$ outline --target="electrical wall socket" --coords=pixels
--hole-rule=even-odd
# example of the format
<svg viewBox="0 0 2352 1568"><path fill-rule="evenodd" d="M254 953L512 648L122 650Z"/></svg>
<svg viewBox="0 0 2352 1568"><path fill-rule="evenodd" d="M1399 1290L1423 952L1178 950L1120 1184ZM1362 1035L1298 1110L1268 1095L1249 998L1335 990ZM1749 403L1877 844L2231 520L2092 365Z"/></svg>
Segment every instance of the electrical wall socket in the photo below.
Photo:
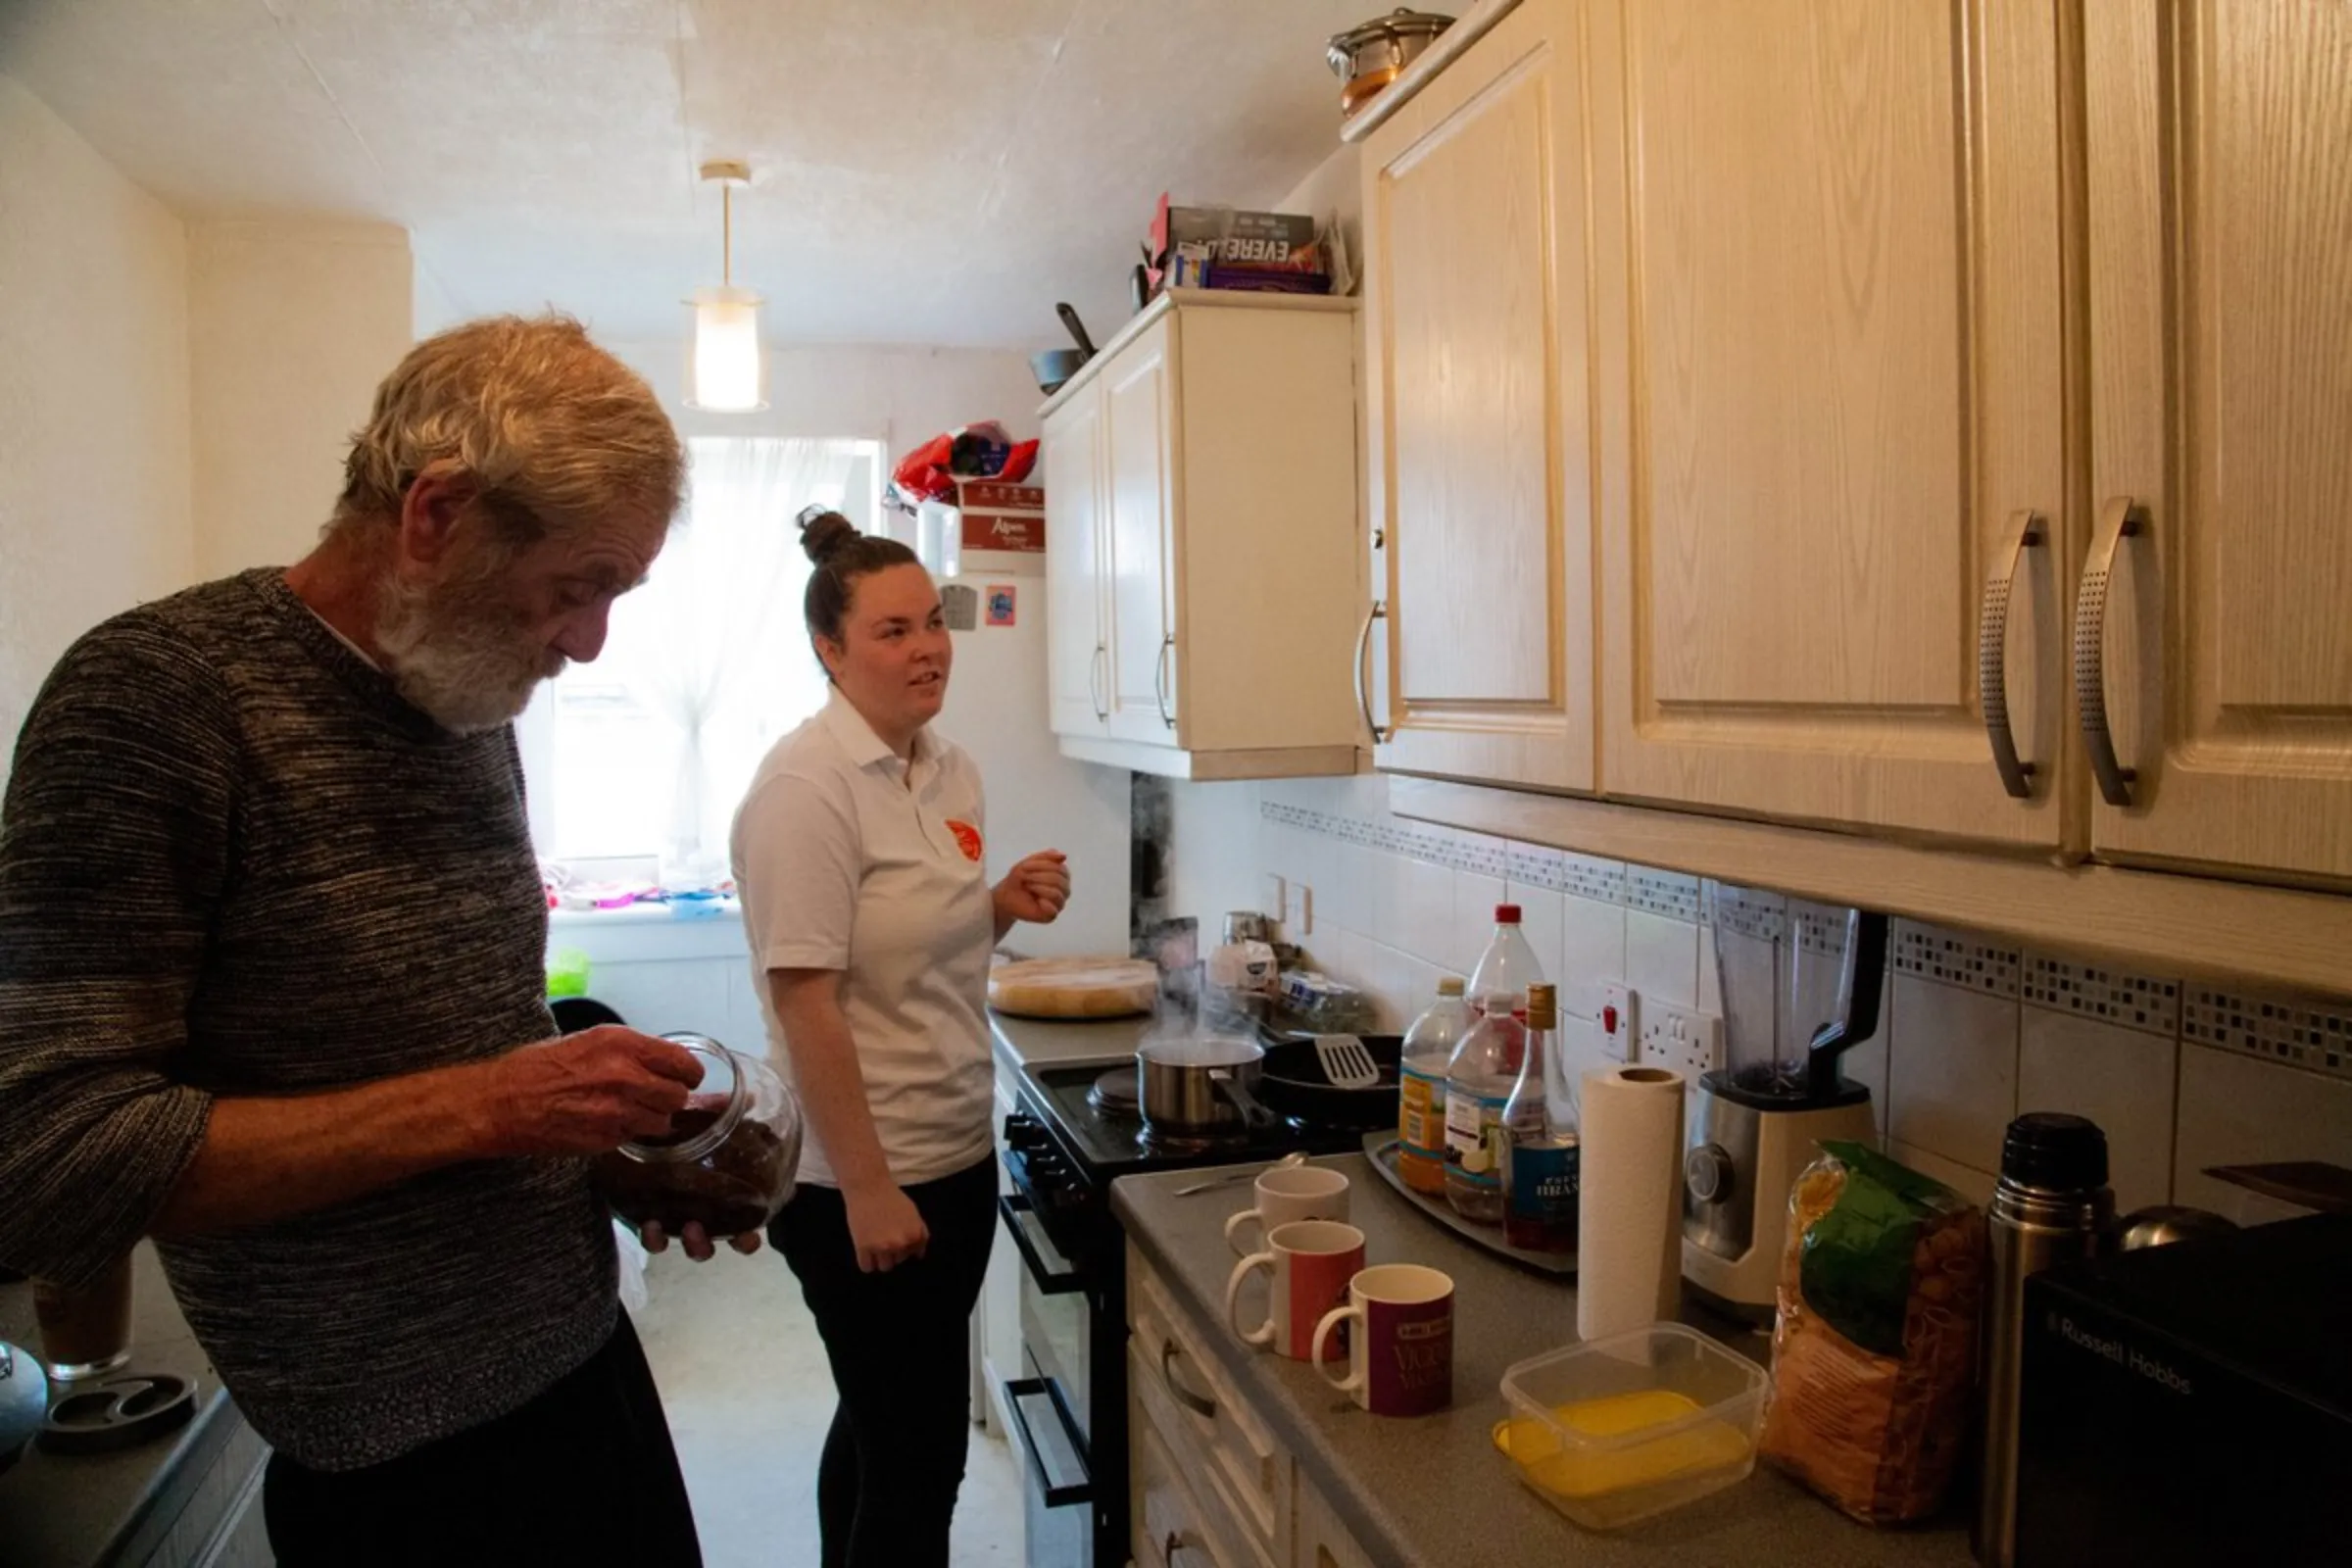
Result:
<svg viewBox="0 0 2352 1568"><path fill-rule="evenodd" d="M1682 1073L1689 1087L1695 1087L1700 1074L1725 1066L1725 1049L1721 1014L1653 1003L1642 1009L1638 1036L1640 1047L1637 1060L1645 1065L1661 1066Z"/></svg>
<svg viewBox="0 0 2352 1568"><path fill-rule="evenodd" d="M1635 1060L1637 1037L1637 995L1621 983L1609 982L1601 987L1597 1020L1603 1057L1622 1062Z"/></svg>

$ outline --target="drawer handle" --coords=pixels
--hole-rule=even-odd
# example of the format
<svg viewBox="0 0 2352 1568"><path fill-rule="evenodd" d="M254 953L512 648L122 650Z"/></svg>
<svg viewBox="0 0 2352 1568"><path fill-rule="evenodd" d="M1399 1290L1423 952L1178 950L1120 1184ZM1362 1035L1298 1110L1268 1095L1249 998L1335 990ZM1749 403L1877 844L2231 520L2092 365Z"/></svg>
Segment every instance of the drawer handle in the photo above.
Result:
<svg viewBox="0 0 2352 1568"><path fill-rule="evenodd" d="M1176 721L1169 708L1167 690L1167 671L1174 641L1173 633L1163 636L1154 669L1154 696L1160 716L1166 728L1174 730Z"/></svg>
<svg viewBox="0 0 2352 1568"><path fill-rule="evenodd" d="M1375 621L1386 618L1388 612L1384 601L1375 600L1369 606L1360 629L1356 648L1354 677L1355 695L1364 724L1376 745L1385 744L1392 738L1391 732L1384 731L1375 720L1371 703L1369 662L1371 633Z"/></svg>
<svg viewBox="0 0 2352 1568"><path fill-rule="evenodd" d="M1979 672L1984 722L1996 769L2007 796L2021 800L2031 799L2035 763L2021 759L2011 724L2006 693L2006 661L2009 615L2015 583L2025 551L2042 544L2047 536L2040 515L2031 511L2016 512L1994 569L1984 583L1980 609Z"/></svg>
<svg viewBox="0 0 2352 1568"><path fill-rule="evenodd" d="M1173 1340L1165 1340L1160 1358L1161 1375L1171 1394L1179 1402L1204 1419L1213 1420L1217 1417L1217 1405L1214 1399L1196 1393L1183 1386L1176 1376L1173 1363L1180 1352L1179 1348Z"/></svg>
<svg viewBox="0 0 2352 1568"><path fill-rule="evenodd" d="M2082 733L2100 794L2108 805L2125 808L2132 805L2136 770L2120 765L2107 710L2104 666L2105 630L2115 559L2124 538L2145 536L2149 514L2130 497L2117 497L2107 504L2085 564L2078 594L2073 647L2075 682Z"/></svg>
<svg viewBox="0 0 2352 1568"><path fill-rule="evenodd" d="M1106 720L1108 716L1108 708L1102 693L1102 669L1106 661L1106 647L1099 644L1090 662L1090 700L1099 720Z"/></svg>

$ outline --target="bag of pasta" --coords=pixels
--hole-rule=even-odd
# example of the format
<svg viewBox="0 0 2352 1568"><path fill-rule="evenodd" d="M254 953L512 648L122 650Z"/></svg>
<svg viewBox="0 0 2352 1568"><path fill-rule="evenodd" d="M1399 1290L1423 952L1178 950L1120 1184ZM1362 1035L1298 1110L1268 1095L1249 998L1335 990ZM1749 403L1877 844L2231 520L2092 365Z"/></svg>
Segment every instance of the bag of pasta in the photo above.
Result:
<svg viewBox="0 0 2352 1568"><path fill-rule="evenodd" d="M1984 1215L1950 1189L1858 1144L1833 1142L1795 1183L1778 1288L1772 1391L1761 1442L1761 1453L1858 1520L1882 1525L1919 1520L1937 1509L1969 1439L1986 1254Z"/></svg>

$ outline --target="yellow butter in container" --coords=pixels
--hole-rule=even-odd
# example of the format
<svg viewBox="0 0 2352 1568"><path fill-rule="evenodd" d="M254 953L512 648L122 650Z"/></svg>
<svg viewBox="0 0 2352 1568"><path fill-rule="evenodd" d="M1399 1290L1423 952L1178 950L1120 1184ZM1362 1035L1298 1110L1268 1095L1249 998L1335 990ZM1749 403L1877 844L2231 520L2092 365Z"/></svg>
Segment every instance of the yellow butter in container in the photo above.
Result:
<svg viewBox="0 0 2352 1568"><path fill-rule="evenodd" d="M1675 1324L1659 1324L1629 1334L1565 1348L1519 1363L1506 1372L1501 1390L1515 1413L1494 1427L1494 1444L1511 1459L1522 1481L1570 1519L1594 1530L1622 1528L1735 1484L1751 1472L1766 1375L1760 1367L1693 1331Z"/></svg>

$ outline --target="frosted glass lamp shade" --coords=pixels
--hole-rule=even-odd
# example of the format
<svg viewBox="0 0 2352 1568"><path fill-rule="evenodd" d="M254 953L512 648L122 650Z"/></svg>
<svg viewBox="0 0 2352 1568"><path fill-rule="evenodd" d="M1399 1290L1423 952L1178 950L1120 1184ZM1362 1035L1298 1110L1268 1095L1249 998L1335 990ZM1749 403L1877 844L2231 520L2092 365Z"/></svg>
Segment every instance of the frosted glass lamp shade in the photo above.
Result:
<svg viewBox="0 0 2352 1568"><path fill-rule="evenodd" d="M751 290L732 286L698 289L692 301L695 326L689 366L689 407L711 412L749 412L765 408L763 365L758 318L759 296Z"/></svg>

